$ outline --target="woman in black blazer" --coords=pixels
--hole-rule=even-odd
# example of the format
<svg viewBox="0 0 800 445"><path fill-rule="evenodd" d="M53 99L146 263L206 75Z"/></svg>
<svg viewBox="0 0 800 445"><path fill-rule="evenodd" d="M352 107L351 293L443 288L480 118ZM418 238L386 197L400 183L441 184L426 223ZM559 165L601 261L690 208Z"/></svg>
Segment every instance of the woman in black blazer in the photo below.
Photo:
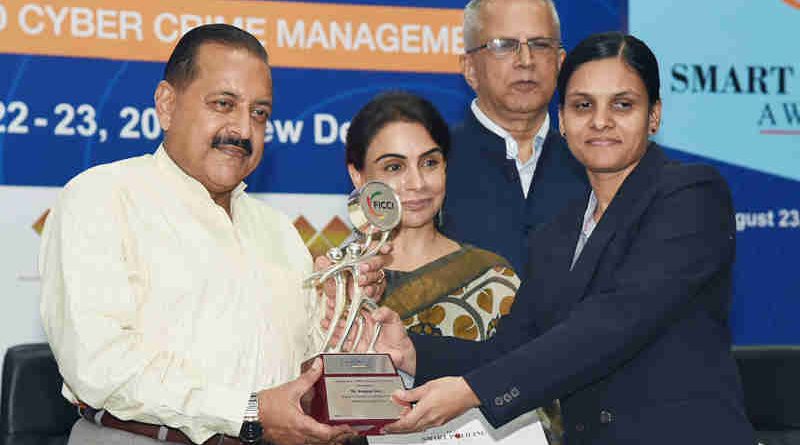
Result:
<svg viewBox="0 0 800 445"><path fill-rule="evenodd" d="M593 191L530 238L530 264L510 316L504 319L492 341L471 344L454 340L406 336L395 314L382 309L373 316L385 325L378 349L391 353L399 367L416 376L417 388L394 395L399 401L416 403L399 421L385 429L392 432L418 431L448 420L477 405L495 427L553 399L561 399L567 444L755 444L752 428L746 419L737 368L731 355L728 321L735 230L728 186L712 167L671 162L648 137L657 131L661 118L658 66L654 55L641 40L618 33L605 33L584 39L564 60L558 83L560 102L559 125L574 155L585 166Z"/></svg>

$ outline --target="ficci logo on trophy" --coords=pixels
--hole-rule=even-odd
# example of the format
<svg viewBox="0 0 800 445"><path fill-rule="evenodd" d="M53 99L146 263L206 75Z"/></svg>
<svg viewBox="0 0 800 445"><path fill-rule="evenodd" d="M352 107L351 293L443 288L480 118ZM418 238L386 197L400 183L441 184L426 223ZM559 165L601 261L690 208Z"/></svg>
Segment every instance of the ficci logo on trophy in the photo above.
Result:
<svg viewBox="0 0 800 445"><path fill-rule="evenodd" d="M396 207L393 199L381 199L383 192L379 190L374 192L369 196L366 197L367 209L372 216L381 220L385 219L387 215L387 212L391 212Z"/></svg>

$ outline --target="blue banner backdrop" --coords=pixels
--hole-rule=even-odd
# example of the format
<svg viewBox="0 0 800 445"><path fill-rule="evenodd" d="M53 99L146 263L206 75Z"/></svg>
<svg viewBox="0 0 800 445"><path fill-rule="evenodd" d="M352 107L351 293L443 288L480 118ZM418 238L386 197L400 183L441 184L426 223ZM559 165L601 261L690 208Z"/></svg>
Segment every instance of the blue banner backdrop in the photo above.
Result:
<svg viewBox="0 0 800 445"><path fill-rule="evenodd" d="M162 76L163 62L142 62L137 56L124 60L0 53L0 186L59 187L87 167L153 151L161 136L152 106L153 90ZM274 67L275 107L268 131L268 143L264 162L248 180L250 191L268 193L303 193L342 194L351 190L343 163L342 138L351 117L362 104L381 90L402 89L416 92L432 100L451 124L460 121L473 95L458 73L278 67ZM794 272L800 240L797 216L799 189L797 178L765 173L744 163L737 163L674 143L673 135L680 131L704 132L702 124L689 118L678 130L671 128L659 141L682 151L672 151L673 156L716 163L731 183L738 210L757 214L737 217L745 226L753 217L757 226L760 211L762 224L796 224L783 230L741 230L739 240L739 255L732 323L736 343L797 343L800 336L794 314L800 313L800 282ZM567 49L593 32L629 29L627 0L557 0ZM655 6L647 0L631 0L630 8L638 8L630 28L651 44L664 64L661 52L681 53L686 42L665 47L657 33L673 36L686 8L674 3ZM416 7L458 10L464 6L464 0L408 0L352 1L346 3L387 7ZM668 108L665 118L667 124L685 116L695 117L692 109ZM800 73L795 57L793 73L787 72L791 99L797 101L796 78ZM712 50L717 41L704 42L697 34L693 54ZM17 18L7 15L0 22L0 39ZM738 30L742 39L752 35L752 24ZM663 71L664 90L670 90L668 65ZM766 150L769 139L763 145L742 147L738 150ZM775 39L786 54L790 48L786 39ZM800 11L787 7L786 14L794 14L796 24ZM0 19L10 8L0 3ZM334 0L317 0L321 4L342 4ZM716 113L735 113L735 109L716 109ZM13 256L15 252L3 251L0 255ZM696 54L692 61L702 61Z"/></svg>

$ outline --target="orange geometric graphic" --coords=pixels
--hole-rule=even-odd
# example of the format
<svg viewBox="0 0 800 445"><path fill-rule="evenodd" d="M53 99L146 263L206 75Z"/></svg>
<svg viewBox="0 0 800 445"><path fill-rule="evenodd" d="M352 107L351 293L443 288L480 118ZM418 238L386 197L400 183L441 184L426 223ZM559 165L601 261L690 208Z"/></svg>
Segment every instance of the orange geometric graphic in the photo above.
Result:
<svg viewBox="0 0 800 445"><path fill-rule="evenodd" d="M32 224L32 228L37 234L41 236L44 226L46 220L50 212L50 209L48 209Z"/></svg>
<svg viewBox="0 0 800 445"><path fill-rule="evenodd" d="M800 9L800 0L784 0L785 3L795 8Z"/></svg>
<svg viewBox="0 0 800 445"><path fill-rule="evenodd" d="M335 217L323 228L322 232L326 238L330 241L333 246L340 246L350 235L352 231L339 217Z"/></svg>
<svg viewBox="0 0 800 445"><path fill-rule="evenodd" d="M306 244L307 247L313 259L326 254L325 253L333 246L327 240L324 236L317 236L310 242Z"/></svg>
<svg viewBox="0 0 800 445"><path fill-rule="evenodd" d="M294 221L294 225L301 237L304 243L308 243L311 239L316 233L316 229L310 224L306 218L301 215Z"/></svg>
<svg viewBox="0 0 800 445"><path fill-rule="evenodd" d="M294 224L301 236L313 258L323 255L332 247L339 247L345 239L350 236L351 230L338 216L333 217L329 223L319 232L310 224L306 218L301 215L295 219Z"/></svg>

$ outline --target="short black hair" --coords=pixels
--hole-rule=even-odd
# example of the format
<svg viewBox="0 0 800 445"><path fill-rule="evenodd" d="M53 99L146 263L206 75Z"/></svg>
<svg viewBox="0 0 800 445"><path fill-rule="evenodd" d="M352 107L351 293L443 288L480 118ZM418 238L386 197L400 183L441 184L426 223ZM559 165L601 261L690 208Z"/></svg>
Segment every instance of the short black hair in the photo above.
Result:
<svg viewBox="0 0 800 445"><path fill-rule="evenodd" d="M447 123L431 102L419 96L404 91L393 91L379 94L362 107L353 119L347 133L345 148L346 156L346 163L353 165L356 170L361 171L364 165L368 146L379 132L389 124L396 122L418 123L424 127L441 150L445 160L450 148L450 135Z"/></svg>
<svg viewBox="0 0 800 445"><path fill-rule="evenodd" d="M251 34L237 27L226 24L209 24L197 27L189 31L180 39L167 62L164 72L164 79L177 89L182 89L194 80L197 75L197 68L195 60L198 49L205 43L216 43L236 48L242 48L264 61L268 66L268 54L260 42Z"/></svg>
<svg viewBox="0 0 800 445"><path fill-rule="evenodd" d="M648 96L649 106L653 105L660 100L660 81L658 63L656 57L647 45L635 37L618 32L608 32L589 36L578 44L566 57L562 65L559 75L557 85L559 96L559 106L564 107L567 84L574 73L579 67L588 62L610 58L618 57L627 65L633 69L644 83Z"/></svg>

